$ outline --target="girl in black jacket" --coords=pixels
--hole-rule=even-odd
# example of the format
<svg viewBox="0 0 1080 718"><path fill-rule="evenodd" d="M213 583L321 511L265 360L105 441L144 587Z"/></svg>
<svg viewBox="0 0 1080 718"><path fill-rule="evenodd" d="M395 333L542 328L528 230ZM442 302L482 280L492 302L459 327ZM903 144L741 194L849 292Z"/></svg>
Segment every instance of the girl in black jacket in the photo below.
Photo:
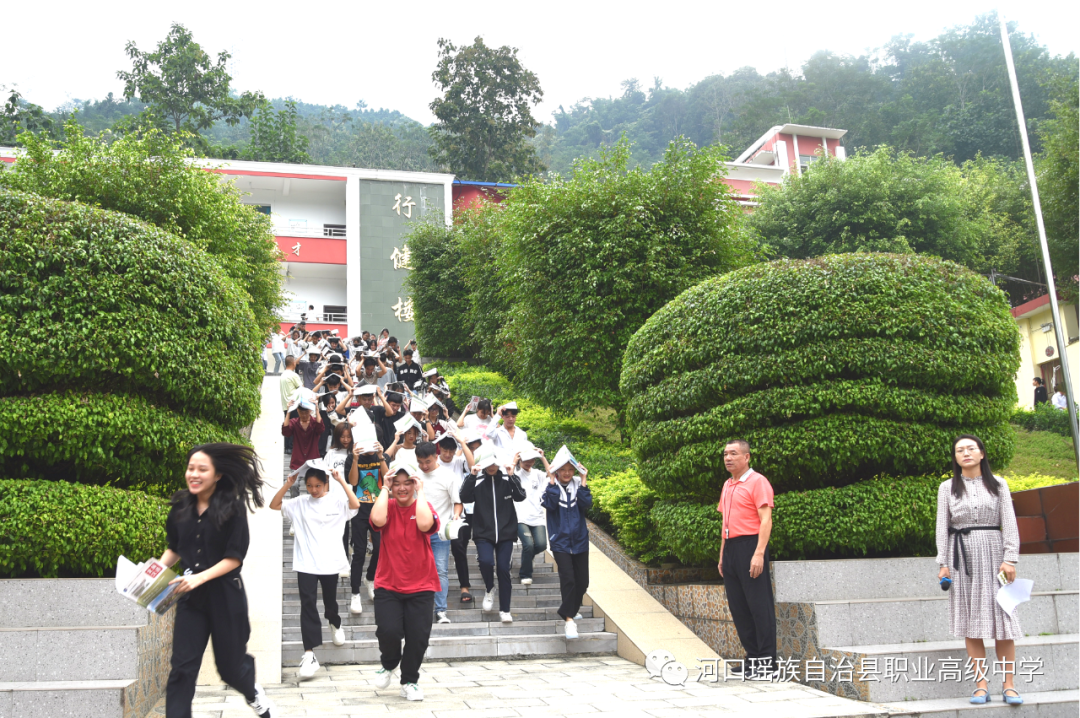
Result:
<svg viewBox="0 0 1080 718"><path fill-rule="evenodd" d="M499 586L500 620L506 624L513 621L510 611L511 595L511 581L510 566L514 542L517 536L517 517L514 502L523 500L527 497L518 477L507 467L501 466L492 449L480 449L471 473L464 479L460 491L462 503L474 503L472 526L473 539L476 545L479 567L487 589L482 604L483 611L491 611L494 603L494 583L496 564Z"/></svg>
<svg viewBox="0 0 1080 718"><path fill-rule="evenodd" d="M201 663L208 641L212 638L217 669L222 680L241 693L259 718L271 718L274 707L255 680L255 659L245 651L250 632L246 595L240 573L249 543L247 508L263 507L258 461L252 448L224 443L198 445L189 452L185 477L188 488L175 493L166 523L167 548L160 561L170 568L180 562L186 572L173 581L181 598L177 601L171 666L166 691L166 718L189 718Z"/></svg>

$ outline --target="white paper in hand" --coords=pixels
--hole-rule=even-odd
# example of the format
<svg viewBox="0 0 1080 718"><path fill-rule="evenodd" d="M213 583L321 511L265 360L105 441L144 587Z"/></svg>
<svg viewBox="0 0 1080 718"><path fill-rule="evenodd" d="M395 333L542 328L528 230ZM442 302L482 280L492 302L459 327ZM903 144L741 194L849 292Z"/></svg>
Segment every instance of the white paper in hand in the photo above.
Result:
<svg viewBox="0 0 1080 718"><path fill-rule="evenodd" d="M123 593L125 589L139 572L138 566L122 555L118 557L115 579L115 584L117 591Z"/></svg>
<svg viewBox="0 0 1080 718"><path fill-rule="evenodd" d="M1003 586L997 591L996 600L1006 614L1012 615L1016 608L1019 604L1030 600L1034 580L1019 578L1010 583Z"/></svg>

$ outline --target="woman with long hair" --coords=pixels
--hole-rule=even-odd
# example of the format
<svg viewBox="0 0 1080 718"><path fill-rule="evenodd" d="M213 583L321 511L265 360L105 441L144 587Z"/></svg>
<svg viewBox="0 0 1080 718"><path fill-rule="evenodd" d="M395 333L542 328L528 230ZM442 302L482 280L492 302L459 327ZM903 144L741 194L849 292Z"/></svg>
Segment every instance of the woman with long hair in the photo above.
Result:
<svg viewBox="0 0 1080 718"><path fill-rule="evenodd" d="M962 435L954 440L952 461L953 477L939 485L936 536L939 578L944 588L950 588L950 627L953 635L964 638L969 658L976 663L976 687L970 700L974 705L990 702L987 679L986 654L983 639L994 639L998 661L1007 661L1002 696L1005 703L1018 706L1023 701L1014 687L1015 639L1023 636L1018 619L1003 610L996 600L999 572L1008 584L1015 580L1019 549L1019 534L1009 488L1006 482L992 473L983 442L974 435Z"/></svg>
<svg viewBox="0 0 1080 718"><path fill-rule="evenodd" d="M171 567L182 561L185 573L173 581L180 596L176 608L171 668L166 691L166 718L190 718L197 679L208 640L212 638L216 667L221 678L242 695L259 718L269 718L275 708L255 679L255 659L245 651L250 632L246 594L240 572L249 544L247 510L264 506L258 458L250 447L215 442L190 449L185 477L187 488L174 493L166 523L167 547L160 562Z"/></svg>

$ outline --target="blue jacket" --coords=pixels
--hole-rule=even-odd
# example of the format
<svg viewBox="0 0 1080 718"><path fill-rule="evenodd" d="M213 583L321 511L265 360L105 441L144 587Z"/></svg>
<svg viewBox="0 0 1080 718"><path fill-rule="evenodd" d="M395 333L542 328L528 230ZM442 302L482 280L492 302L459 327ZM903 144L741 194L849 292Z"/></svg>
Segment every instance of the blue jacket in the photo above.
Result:
<svg viewBox="0 0 1080 718"><path fill-rule="evenodd" d="M579 554L588 552L589 546L588 530L586 522L586 514L592 503L591 490L586 486L581 486L579 477L575 476L568 488L576 488L576 492L564 489L558 481L548 485L541 497L541 504L546 510L548 537L549 546L552 552Z"/></svg>

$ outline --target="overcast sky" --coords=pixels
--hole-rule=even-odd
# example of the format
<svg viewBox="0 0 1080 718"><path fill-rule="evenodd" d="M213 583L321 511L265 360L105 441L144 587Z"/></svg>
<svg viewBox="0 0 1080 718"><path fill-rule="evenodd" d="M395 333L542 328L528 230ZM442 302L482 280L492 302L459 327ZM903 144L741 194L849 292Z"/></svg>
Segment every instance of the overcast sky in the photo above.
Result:
<svg viewBox="0 0 1080 718"><path fill-rule="evenodd" d="M882 45L895 35L912 33L916 40L929 39L949 27L967 23L995 6L992 0L909 0L900 4L842 0L818 4L803 2L672 2L630 3L551 0L537 3L487 2L339 2L334 10L324 9L326 2L246 3L213 2L153 3L118 0L105 3L80 3L52 9L44 22L40 5L14 2L5 12L7 31L0 43L0 84L15 84L27 99L50 110L71 99L98 99L123 90L115 71L131 68L123 47L131 39L143 50L152 50L174 21L186 25L207 52L230 51L235 88L262 91L269 97L290 96L307 102L353 106L361 98L371 107L396 109L425 124L433 120L427 105L437 93L430 77L437 59L437 38L445 36L461 46L481 34L489 45L517 46L522 63L537 74L546 96L534 116L547 123L553 110L583 98L620 94L619 81L636 76L647 88L658 75L668 87L684 88L711 74L752 66L764 73L787 65L795 69L815 51L825 49L842 54L861 54ZM1080 4L1005 0L997 6L1057 55L1080 50Z"/></svg>

